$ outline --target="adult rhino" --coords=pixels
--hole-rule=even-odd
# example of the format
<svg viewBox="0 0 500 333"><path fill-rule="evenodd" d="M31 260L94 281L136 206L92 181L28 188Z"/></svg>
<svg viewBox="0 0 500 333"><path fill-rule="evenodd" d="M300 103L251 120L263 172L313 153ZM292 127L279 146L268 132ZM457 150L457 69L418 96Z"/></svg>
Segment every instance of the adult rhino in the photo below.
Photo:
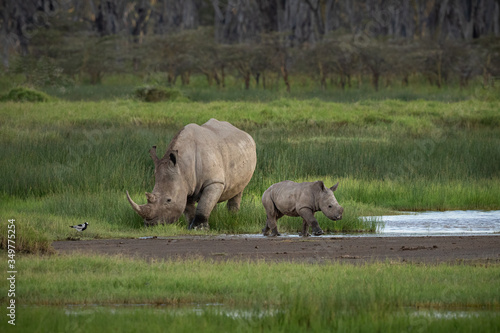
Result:
<svg viewBox="0 0 500 333"><path fill-rule="evenodd" d="M227 122L211 119L203 125L188 124L176 134L169 145L163 158L157 158L155 145L150 150L150 155L154 162L155 168L155 185L151 194L146 192L147 204L139 205L134 202L127 191L127 197L133 209L143 218L145 226L176 222L184 212L190 229L202 226L208 228L208 219L211 212L217 203L226 201L229 211L235 211L239 210L243 190L250 181L256 166L256 144L250 135Z"/></svg>

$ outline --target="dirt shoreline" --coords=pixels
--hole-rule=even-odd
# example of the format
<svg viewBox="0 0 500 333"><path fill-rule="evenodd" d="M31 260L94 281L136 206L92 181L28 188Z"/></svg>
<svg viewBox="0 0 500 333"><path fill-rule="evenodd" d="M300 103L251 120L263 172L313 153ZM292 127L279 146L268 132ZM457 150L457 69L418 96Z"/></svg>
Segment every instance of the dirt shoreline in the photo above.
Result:
<svg viewBox="0 0 500 333"><path fill-rule="evenodd" d="M52 242L57 253L64 254L84 253L88 254L121 255L150 260L185 259L194 257L217 260L236 260L253 261L262 260L276 262L284 261L317 263L328 262L361 263L386 261L395 263L406 262L434 264L439 263L500 263L500 235L490 236L394 237L316 237L300 238L280 237L272 238L223 236L205 237L184 237L133 239L119 239L60 241Z"/></svg>

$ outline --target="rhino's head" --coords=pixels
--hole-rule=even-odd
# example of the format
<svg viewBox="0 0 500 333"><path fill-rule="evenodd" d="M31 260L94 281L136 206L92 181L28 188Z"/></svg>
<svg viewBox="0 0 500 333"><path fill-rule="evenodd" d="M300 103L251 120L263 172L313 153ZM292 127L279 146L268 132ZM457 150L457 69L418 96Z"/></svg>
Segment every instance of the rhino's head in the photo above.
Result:
<svg viewBox="0 0 500 333"><path fill-rule="evenodd" d="M330 188L325 187L322 183L322 189L319 200L319 207L324 214L330 219L335 221L342 219L343 209L339 204L336 199L333 192L337 189L339 182Z"/></svg>
<svg viewBox="0 0 500 333"><path fill-rule="evenodd" d="M149 152L155 164L155 185L152 193L146 193L147 200L147 204L139 205L134 202L127 191L127 198L133 209L143 218L145 227L159 224L170 223L177 221L185 210L187 199L187 194L185 190L185 185L181 179L178 161L178 151L168 151L162 159L159 159L156 154L156 145Z"/></svg>

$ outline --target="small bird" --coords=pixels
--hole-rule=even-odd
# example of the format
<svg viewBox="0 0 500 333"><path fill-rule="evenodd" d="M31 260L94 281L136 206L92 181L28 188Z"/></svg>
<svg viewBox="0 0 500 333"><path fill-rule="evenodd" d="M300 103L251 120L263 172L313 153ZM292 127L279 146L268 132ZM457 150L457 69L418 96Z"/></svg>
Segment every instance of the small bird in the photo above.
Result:
<svg viewBox="0 0 500 333"><path fill-rule="evenodd" d="M80 232L86 229L88 225L88 224L86 221L85 223L72 226L70 226L70 227L75 229Z"/></svg>

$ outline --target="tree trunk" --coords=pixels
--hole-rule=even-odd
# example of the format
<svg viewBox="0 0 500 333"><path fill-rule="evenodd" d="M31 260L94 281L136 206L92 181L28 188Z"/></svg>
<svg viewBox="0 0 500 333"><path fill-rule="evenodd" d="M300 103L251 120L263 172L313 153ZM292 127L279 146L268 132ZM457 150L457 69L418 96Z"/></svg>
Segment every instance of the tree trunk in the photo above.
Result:
<svg viewBox="0 0 500 333"><path fill-rule="evenodd" d="M378 91L379 86L379 82L380 74L377 70L372 70L372 84L375 90Z"/></svg>

